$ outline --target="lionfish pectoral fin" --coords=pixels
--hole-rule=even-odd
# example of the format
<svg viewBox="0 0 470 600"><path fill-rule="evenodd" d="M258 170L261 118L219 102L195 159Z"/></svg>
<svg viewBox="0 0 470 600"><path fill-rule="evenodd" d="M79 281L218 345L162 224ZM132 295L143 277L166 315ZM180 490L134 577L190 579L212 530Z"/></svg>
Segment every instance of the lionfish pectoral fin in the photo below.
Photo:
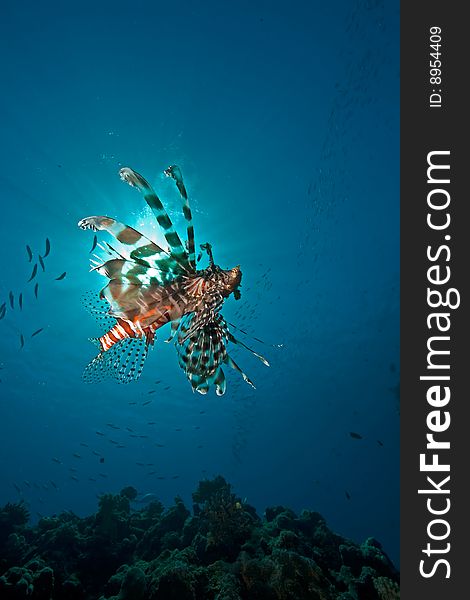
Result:
<svg viewBox="0 0 470 600"><path fill-rule="evenodd" d="M186 373L189 381L191 385L193 393L197 392L203 395L207 394L209 390L209 385L205 377L199 374L195 373Z"/></svg>
<svg viewBox="0 0 470 600"><path fill-rule="evenodd" d="M208 384L207 380L203 380L202 382L197 385L194 389L199 393L203 395L205 395L208 393L209 389L209 382Z"/></svg>
<svg viewBox="0 0 470 600"><path fill-rule="evenodd" d="M256 388L254 384L249 378L235 362L231 357L227 354L224 362L235 370L239 372L242 376L245 382L249 384L253 389L257 389Z"/></svg>
<svg viewBox="0 0 470 600"><path fill-rule="evenodd" d="M234 337L229 331L228 334L228 340L235 344L240 345L246 349L259 359L263 364L269 367L271 365L270 364L266 358L252 349L243 342Z"/></svg>
<svg viewBox="0 0 470 600"><path fill-rule="evenodd" d="M199 374L190 374L189 377L193 390L203 395L207 394L212 384L214 384L217 396L221 396L225 394L226 388L226 384L225 375L222 369L219 367L216 372L211 375Z"/></svg>
<svg viewBox="0 0 470 600"><path fill-rule="evenodd" d="M214 380L214 383L216 387L216 393L219 397L220 396L224 395L226 390L226 382L225 375L222 369L220 368L219 368L216 374L216 376Z"/></svg>

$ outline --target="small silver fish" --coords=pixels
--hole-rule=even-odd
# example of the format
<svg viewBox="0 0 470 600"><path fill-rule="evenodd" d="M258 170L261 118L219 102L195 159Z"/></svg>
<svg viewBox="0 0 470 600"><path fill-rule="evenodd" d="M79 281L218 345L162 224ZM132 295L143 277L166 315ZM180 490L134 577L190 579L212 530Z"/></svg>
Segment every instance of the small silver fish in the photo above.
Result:
<svg viewBox="0 0 470 600"><path fill-rule="evenodd" d="M19 295L18 302L20 310L22 310L23 306L23 295L21 292Z"/></svg>
<svg viewBox="0 0 470 600"><path fill-rule="evenodd" d="M39 285L40 284L36 283L34 289L34 293L36 300L38 297L38 291Z"/></svg>
<svg viewBox="0 0 470 600"><path fill-rule="evenodd" d="M49 253L51 248L49 239L47 238L46 237L45 249L44 258L48 256Z"/></svg>
<svg viewBox="0 0 470 600"><path fill-rule="evenodd" d="M37 272L37 263L36 263L33 268L30 278L29 277L28 282L30 282L36 276Z"/></svg>
<svg viewBox="0 0 470 600"><path fill-rule="evenodd" d="M97 245L98 239L96 235L95 234L93 241L92 248L91 246L90 253L92 253L93 252Z"/></svg>
<svg viewBox="0 0 470 600"><path fill-rule="evenodd" d="M9 300L11 308L14 309L14 296L12 292L10 290L9 295Z"/></svg>
<svg viewBox="0 0 470 600"><path fill-rule="evenodd" d="M45 270L45 265L42 257L39 254L38 259L38 260L41 266L43 273Z"/></svg>
<svg viewBox="0 0 470 600"><path fill-rule="evenodd" d="M66 272L63 272L62 274L55 278L58 281L64 279L66 275Z"/></svg>
<svg viewBox="0 0 470 600"><path fill-rule="evenodd" d="M33 257L33 254L31 249L29 245L26 245L26 249L28 256L28 261L31 262Z"/></svg>
<svg viewBox="0 0 470 600"><path fill-rule="evenodd" d="M24 346L24 337L21 333L20 338L20 348L21 350Z"/></svg>
<svg viewBox="0 0 470 600"><path fill-rule="evenodd" d="M35 337L37 335L42 332L44 328L41 328L37 330L31 334L31 338Z"/></svg>

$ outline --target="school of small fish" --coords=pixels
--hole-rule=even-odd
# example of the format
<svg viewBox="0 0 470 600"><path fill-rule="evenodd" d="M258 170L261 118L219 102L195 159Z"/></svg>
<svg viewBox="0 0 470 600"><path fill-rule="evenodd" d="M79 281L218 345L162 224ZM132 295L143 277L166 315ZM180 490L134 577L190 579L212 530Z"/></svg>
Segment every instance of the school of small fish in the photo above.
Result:
<svg viewBox="0 0 470 600"><path fill-rule="evenodd" d="M8 311L12 312L16 309L22 312L26 298L29 294L27 285L25 289L16 293L12 290L8 291L8 296L0 305L0 321L7 317ZM37 253L37 261L33 264L29 278L26 280L26 284L31 282L37 279L39 271L38 266L39 265L42 273L46 273L46 264L45 260L49 255L51 251L51 243L48 237L46 239L43 253ZM20 350L24 348L26 337L34 338L44 331L44 327L40 327L27 337L24 332L18 331L19 347ZM27 262L31 264L36 253L29 244L26 244L26 252ZM35 300L39 300L39 282L35 281L32 293ZM53 279L60 281L66 277L67 273L65 271Z"/></svg>

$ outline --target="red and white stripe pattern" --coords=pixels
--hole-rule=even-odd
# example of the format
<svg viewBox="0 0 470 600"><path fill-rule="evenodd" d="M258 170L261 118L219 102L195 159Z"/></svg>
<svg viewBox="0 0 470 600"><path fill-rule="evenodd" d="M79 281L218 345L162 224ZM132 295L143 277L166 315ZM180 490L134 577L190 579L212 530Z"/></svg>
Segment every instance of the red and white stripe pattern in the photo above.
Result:
<svg viewBox="0 0 470 600"><path fill-rule="evenodd" d="M99 338L102 350L105 352L115 344L120 341L126 338L141 337L141 334L133 324L118 318L116 325L105 334Z"/></svg>
<svg viewBox="0 0 470 600"><path fill-rule="evenodd" d="M100 345L103 352L107 351L117 343L127 338L141 338L145 337L148 345L153 345L154 338L156 330L165 324L170 321L170 315L167 313L162 314L149 325L143 328L139 322L134 323L118 318L116 325L105 334L99 338Z"/></svg>

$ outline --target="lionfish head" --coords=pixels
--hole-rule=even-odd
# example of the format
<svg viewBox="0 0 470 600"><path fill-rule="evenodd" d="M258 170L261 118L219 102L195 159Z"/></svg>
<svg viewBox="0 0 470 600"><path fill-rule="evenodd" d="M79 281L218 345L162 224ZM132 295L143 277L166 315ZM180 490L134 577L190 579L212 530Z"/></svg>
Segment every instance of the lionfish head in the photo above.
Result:
<svg viewBox="0 0 470 600"><path fill-rule="evenodd" d="M239 265L231 269L225 270L221 269L219 272L219 284L221 288L221 291L224 297L228 297L233 292L235 297L237 300L240 296L239 288L241 281L242 277L242 273Z"/></svg>

